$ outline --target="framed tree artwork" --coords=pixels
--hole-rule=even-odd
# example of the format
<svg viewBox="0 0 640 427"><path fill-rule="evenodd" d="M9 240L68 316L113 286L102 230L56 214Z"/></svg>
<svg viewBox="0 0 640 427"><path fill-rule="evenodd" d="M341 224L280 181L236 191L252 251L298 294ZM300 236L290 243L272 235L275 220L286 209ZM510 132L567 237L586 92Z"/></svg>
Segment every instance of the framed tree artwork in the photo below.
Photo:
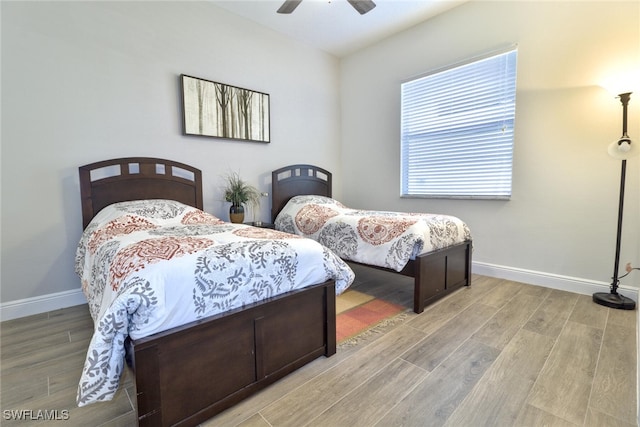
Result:
<svg viewBox="0 0 640 427"><path fill-rule="evenodd" d="M268 94L190 76L182 74L181 83L183 107L183 126L184 134L270 143L270 106Z"/></svg>

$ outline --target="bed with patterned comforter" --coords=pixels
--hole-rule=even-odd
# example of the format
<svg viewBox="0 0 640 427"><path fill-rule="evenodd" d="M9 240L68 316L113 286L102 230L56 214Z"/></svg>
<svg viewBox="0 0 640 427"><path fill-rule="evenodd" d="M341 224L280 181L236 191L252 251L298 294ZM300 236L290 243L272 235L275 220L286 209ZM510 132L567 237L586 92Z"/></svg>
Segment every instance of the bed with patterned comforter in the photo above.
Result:
<svg viewBox="0 0 640 427"><path fill-rule="evenodd" d="M466 223L456 217L448 215L361 210L348 208L336 200L328 197L315 195L304 195L292 197L278 215L275 221L276 229L282 231L310 238L327 247L343 259L369 265L401 271L409 261L420 255L471 240L471 233Z"/></svg>
<svg viewBox="0 0 640 427"><path fill-rule="evenodd" d="M146 200L113 204L102 210L85 229L77 249L76 267L96 328L89 347L78 390L78 406L111 399L116 392L124 365L124 342L127 336L135 340L184 324L331 279L335 280L337 294L342 292L353 282L354 274L341 259L315 241L279 231L228 223L198 209L171 200Z"/></svg>

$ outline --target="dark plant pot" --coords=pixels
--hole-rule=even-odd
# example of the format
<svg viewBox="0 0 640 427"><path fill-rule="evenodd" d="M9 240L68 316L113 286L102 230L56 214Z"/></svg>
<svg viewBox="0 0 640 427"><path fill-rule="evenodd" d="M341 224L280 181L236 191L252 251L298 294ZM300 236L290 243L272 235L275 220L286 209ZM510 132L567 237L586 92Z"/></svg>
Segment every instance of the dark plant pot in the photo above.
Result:
<svg viewBox="0 0 640 427"><path fill-rule="evenodd" d="M244 207L241 205L231 205L229 213L231 223L243 223L244 219Z"/></svg>

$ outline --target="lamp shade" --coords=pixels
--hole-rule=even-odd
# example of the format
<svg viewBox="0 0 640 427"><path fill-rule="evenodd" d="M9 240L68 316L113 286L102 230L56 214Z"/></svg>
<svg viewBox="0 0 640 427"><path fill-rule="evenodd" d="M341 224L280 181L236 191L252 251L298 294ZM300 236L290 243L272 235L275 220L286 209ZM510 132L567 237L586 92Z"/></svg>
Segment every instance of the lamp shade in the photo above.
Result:
<svg viewBox="0 0 640 427"><path fill-rule="evenodd" d="M612 142L608 147L608 154L612 157L619 160L625 160L638 155L640 151L637 146L638 144L633 144L628 136L624 136L617 141Z"/></svg>

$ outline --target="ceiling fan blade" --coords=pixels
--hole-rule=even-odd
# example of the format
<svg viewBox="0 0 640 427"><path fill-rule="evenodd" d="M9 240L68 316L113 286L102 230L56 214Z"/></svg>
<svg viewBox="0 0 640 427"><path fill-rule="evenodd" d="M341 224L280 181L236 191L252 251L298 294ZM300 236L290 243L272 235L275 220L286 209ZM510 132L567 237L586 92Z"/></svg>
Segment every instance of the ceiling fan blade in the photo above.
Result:
<svg viewBox="0 0 640 427"><path fill-rule="evenodd" d="M285 14L289 14L292 13L301 2L303 0L285 0L281 7L277 10L277 13Z"/></svg>
<svg viewBox="0 0 640 427"><path fill-rule="evenodd" d="M369 0L348 0L349 3L362 15L368 12L374 8L376 7L376 5L373 1Z"/></svg>

